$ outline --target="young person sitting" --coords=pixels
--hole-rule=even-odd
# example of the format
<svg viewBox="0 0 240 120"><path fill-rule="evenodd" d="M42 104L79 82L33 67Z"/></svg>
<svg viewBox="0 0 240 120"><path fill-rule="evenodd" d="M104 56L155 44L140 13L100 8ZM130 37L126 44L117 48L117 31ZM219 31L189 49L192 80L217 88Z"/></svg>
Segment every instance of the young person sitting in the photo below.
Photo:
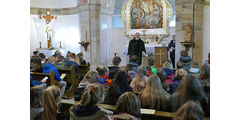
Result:
<svg viewBox="0 0 240 120"><path fill-rule="evenodd" d="M135 72L132 64L127 64L126 69L126 70L133 80L136 76L136 72Z"/></svg>
<svg viewBox="0 0 240 120"><path fill-rule="evenodd" d="M122 94L119 98L117 102L113 117L112 116L112 120L141 120L140 115L141 117L141 103L139 99L134 93L130 92L125 92L127 93Z"/></svg>
<svg viewBox="0 0 240 120"><path fill-rule="evenodd" d="M65 58L63 56L59 56L58 59L59 62L55 62L55 67L58 68L66 68L67 66L65 62L64 61Z"/></svg>
<svg viewBox="0 0 240 120"><path fill-rule="evenodd" d="M173 120L204 120L204 113L200 105L192 101L190 101L186 103L180 108L179 108L176 114L176 115Z"/></svg>
<svg viewBox="0 0 240 120"><path fill-rule="evenodd" d="M42 103L43 103L42 99L43 101L43 92L44 90L42 86L33 86L35 87L31 87L30 90L30 120L34 120L36 116L38 116L43 110Z"/></svg>
<svg viewBox="0 0 240 120"><path fill-rule="evenodd" d="M169 85L170 84L166 83L166 72L164 70L160 69L159 69L157 73L157 74L160 79L162 86L163 89L168 92L169 90Z"/></svg>
<svg viewBox="0 0 240 120"><path fill-rule="evenodd" d="M173 82L173 78L175 77L175 71L171 69L171 63L169 61L165 61L163 65L163 68L162 68L166 73L166 82L170 84L171 83Z"/></svg>
<svg viewBox="0 0 240 120"><path fill-rule="evenodd" d="M104 104L116 105L116 103L118 99L123 93L128 92L133 92L132 88L129 85L128 80L128 76L127 72L123 70L119 70L115 76L113 82L111 86L110 86L105 99L104 102Z"/></svg>
<svg viewBox="0 0 240 120"><path fill-rule="evenodd" d="M70 115L67 113L63 113L59 112L59 104L61 100L61 93L60 89L56 86L50 86L44 91L43 96L43 112L39 115L37 116L35 120L68 120L70 119Z"/></svg>
<svg viewBox="0 0 240 120"><path fill-rule="evenodd" d="M153 109L155 109L161 111L168 111L169 107L169 99L170 95L162 88L162 85L160 80L158 76L153 74L153 75L150 76L148 80L147 85L142 94L140 98L141 100L141 102L142 108Z"/></svg>
<svg viewBox="0 0 240 120"><path fill-rule="evenodd" d="M174 77L174 82L169 84L170 92L170 94L174 93L176 90L181 80L184 75L188 74L187 71L186 71L182 68L181 68L177 70L175 74L176 74L175 79Z"/></svg>
<svg viewBox="0 0 240 120"><path fill-rule="evenodd" d="M133 90L137 92L141 92L145 89L148 78L147 74L147 70L145 66L140 66L138 69L136 77L133 79L130 85L130 86Z"/></svg>
<svg viewBox="0 0 240 120"><path fill-rule="evenodd" d="M79 69L78 65L75 60L76 56L73 52L70 56L68 61L66 61L66 65L67 67L71 67L73 64L75 68L75 72L78 77L79 75Z"/></svg>
<svg viewBox="0 0 240 120"><path fill-rule="evenodd" d="M74 91L74 97L75 101L80 101L81 99L81 97L85 88L87 87L87 85L96 83L99 84L100 84L99 81L99 76L97 72L98 71L90 70L85 74L85 75L82 80L79 84L78 89L77 87Z"/></svg>
<svg viewBox="0 0 240 120"><path fill-rule="evenodd" d="M147 73L148 77L149 76L153 74L157 74L157 70L158 69L154 68L154 59L153 58L149 58L148 60Z"/></svg>
<svg viewBox="0 0 240 120"><path fill-rule="evenodd" d="M112 61L113 66L109 67L108 66L109 72L109 78L112 79L113 79L115 75L119 70L119 68L120 70L119 65L121 61L121 58L119 56L115 56Z"/></svg>
<svg viewBox="0 0 240 120"><path fill-rule="evenodd" d="M74 105L70 110L70 114L71 120L108 120L108 118L107 113L106 113L97 106L97 104L101 102L103 97L104 97L104 91L102 86L98 84L89 84L85 89L83 94L82 97L81 102L80 100L79 104Z"/></svg>
<svg viewBox="0 0 240 120"><path fill-rule="evenodd" d="M98 66L96 70L98 71L99 77L99 82L104 86L110 86L112 84L112 80L108 78L109 72L108 68L107 68L103 66L99 66L99 68Z"/></svg>
<svg viewBox="0 0 240 120"><path fill-rule="evenodd" d="M138 69L138 67L139 65L135 62L137 62L137 57L138 56L134 55L131 57L131 62L129 63L133 65L133 69L136 73Z"/></svg>
<svg viewBox="0 0 240 120"><path fill-rule="evenodd" d="M191 62L192 60L190 56L188 56L188 52L184 50L183 49L180 53L181 57L180 55L180 60L178 61L181 61L183 65L183 68L187 71L189 71L190 67L191 68L190 64L191 66Z"/></svg>
<svg viewBox="0 0 240 120"><path fill-rule="evenodd" d="M50 73L52 70L55 74L54 79L59 82L59 83L61 87L61 93L62 95L60 96L63 96L65 92L66 84L67 86L66 82L61 79L57 69L54 65L55 63L55 58L52 56L48 58L48 62L45 66L44 64L43 71L43 73Z"/></svg>
<svg viewBox="0 0 240 120"><path fill-rule="evenodd" d="M76 61L79 65L86 65L86 61L84 60L84 56L82 52L81 52L77 54Z"/></svg>
<svg viewBox="0 0 240 120"><path fill-rule="evenodd" d="M203 89L201 85L199 80L192 75L190 74L186 74L188 75L184 75L184 76L180 82L178 87L175 93L171 95L170 100L170 104L172 112L176 112L180 107L188 101L192 100L193 101L200 103L204 111L206 107L206 101L205 101Z"/></svg>
<svg viewBox="0 0 240 120"><path fill-rule="evenodd" d="M43 53L39 53L39 57L41 58L41 62L42 64L46 63L46 57Z"/></svg>
<svg viewBox="0 0 240 120"><path fill-rule="evenodd" d="M38 56L32 56L31 60L30 61L30 71L33 72L41 72L42 71L41 58Z"/></svg>

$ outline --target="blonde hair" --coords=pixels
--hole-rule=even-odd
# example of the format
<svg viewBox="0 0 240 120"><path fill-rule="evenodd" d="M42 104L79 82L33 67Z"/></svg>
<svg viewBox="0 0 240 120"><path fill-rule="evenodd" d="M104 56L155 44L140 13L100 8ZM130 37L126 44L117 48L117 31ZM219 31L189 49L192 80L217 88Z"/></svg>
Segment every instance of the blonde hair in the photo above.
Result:
<svg viewBox="0 0 240 120"><path fill-rule="evenodd" d="M83 78L84 79L80 82L83 83L87 81L90 83L99 83L99 74L95 71L93 70L89 70Z"/></svg>
<svg viewBox="0 0 240 120"><path fill-rule="evenodd" d="M180 77L184 77L182 76L187 75L187 71L185 69L181 68L175 71L177 72L176 73L175 72L176 76Z"/></svg>
<svg viewBox="0 0 240 120"><path fill-rule="evenodd" d="M114 114L127 113L131 115L134 115L136 117L140 117L141 113L141 103L139 99L134 93L130 92L126 92L120 96L117 101L116 106L114 113Z"/></svg>
<svg viewBox="0 0 240 120"><path fill-rule="evenodd" d="M58 109L58 103L57 99L60 97L60 93L61 93L59 88L56 86L52 86L48 87L44 92L43 97L43 114L42 119L45 120L56 120L56 117Z"/></svg>
<svg viewBox="0 0 240 120"><path fill-rule="evenodd" d="M145 66L140 66L137 71L136 77L135 78L135 82L134 83L137 89L137 91L140 91L141 90L140 86L140 82L144 82L145 84L144 77L145 76L147 76L147 70Z"/></svg>
<svg viewBox="0 0 240 120"><path fill-rule="evenodd" d="M200 105L192 101L190 101L188 102L181 106L183 107L179 108L176 114L176 117L172 120L204 120L204 113Z"/></svg>
<svg viewBox="0 0 240 120"><path fill-rule="evenodd" d="M55 59L55 57L51 56L48 58L48 62L50 63L54 63Z"/></svg>
<svg viewBox="0 0 240 120"><path fill-rule="evenodd" d="M104 94L104 90L102 86L103 85L97 84L89 84L85 89L83 94L82 97L82 101L81 99L80 104L83 106L81 107L85 107L93 105L98 103L98 101L102 99Z"/></svg>
<svg viewBox="0 0 240 120"><path fill-rule="evenodd" d="M163 68L166 68L171 69L171 63L169 61L165 61L163 64Z"/></svg>
<svg viewBox="0 0 240 120"><path fill-rule="evenodd" d="M143 107L149 106L149 102L150 104L150 108L152 109L163 110L167 110L168 106L168 102L169 94L167 94L167 93L163 88L160 80L158 76L153 74L153 75L150 76L148 80L147 85L143 92L141 96L141 100L142 106Z"/></svg>
<svg viewBox="0 0 240 120"><path fill-rule="evenodd" d="M31 108L35 108L42 107L43 95L43 90L44 92L43 86L39 85L37 86L31 87L30 90L30 106Z"/></svg>

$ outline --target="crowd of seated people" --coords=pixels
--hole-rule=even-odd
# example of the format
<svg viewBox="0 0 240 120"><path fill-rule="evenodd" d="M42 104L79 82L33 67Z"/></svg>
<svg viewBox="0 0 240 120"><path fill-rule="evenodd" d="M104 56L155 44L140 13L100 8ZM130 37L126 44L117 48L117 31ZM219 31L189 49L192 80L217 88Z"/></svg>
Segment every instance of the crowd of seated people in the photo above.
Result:
<svg viewBox="0 0 240 120"><path fill-rule="evenodd" d="M119 56L115 56L112 62L114 66L104 66L100 65L94 70L89 70L85 75L74 92L74 96L75 104L70 108L68 113L62 113L59 111L59 104L61 97L63 91L54 86L50 86L45 89L39 89L37 85L31 88L31 119L36 120L36 119L63 120L95 120L141 120L141 108L152 109L159 111L172 112L176 112L176 116L172 119L177 120L202 120L206 117L210 117L210 99L209 95L210 91L210 54L208 60L206 61L198 72L200 74L198 78L195 74L198 68L196 62L192 62L192 67L182 61L186 59L181 57L178 63L177 61L177 69L172 69L170 61L165 61L162 68L155 68L153 63L154 59L149 60L149 65L152 74L148 74L147 66L142 65L138 67L135 78L131 72L135 72L132 64L128 64L124 67L119 66L121 59ZM113 115L108 113L107 111L98 106L99 103L111 105L115 105L115 109ZM73 61L70 52L68 57L63 60L67 61ZM47 64L55 64L51 61L57 61L53 58L49 58ZM38 98L40 103L35 102ZM112 71L111 78L109 76ZM104 91L106 87L108 91ZM185 56L188 60L190 58ZM41 94L43 94L41 98Z"/></svg>

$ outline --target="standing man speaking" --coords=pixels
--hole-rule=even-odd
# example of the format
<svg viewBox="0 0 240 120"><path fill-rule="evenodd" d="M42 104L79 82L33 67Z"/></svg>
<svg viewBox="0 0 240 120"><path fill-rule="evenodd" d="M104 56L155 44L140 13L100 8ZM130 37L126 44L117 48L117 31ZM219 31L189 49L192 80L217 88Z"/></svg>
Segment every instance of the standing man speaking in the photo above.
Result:
<svg viewBox="0 0 240 120"><path fill-rule="evenodd" d="M135 37L129 42L128 49L128 54L127 54L130 58L130 63L131 61L131 57L134 55L138 56L137 57L137 62L135 62L139 65L141 65L142 58L142 54L145 56L147 56L144 43L141 39L140 36L141 35L137 32L136 34L135 32Z"/></svg>

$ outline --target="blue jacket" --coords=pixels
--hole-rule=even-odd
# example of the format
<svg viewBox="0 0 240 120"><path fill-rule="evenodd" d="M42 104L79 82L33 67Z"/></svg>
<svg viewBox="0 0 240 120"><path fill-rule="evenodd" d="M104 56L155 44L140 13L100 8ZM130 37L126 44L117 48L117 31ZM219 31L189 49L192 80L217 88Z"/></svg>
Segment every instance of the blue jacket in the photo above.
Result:
<svg viewBox="0 0 240 120"><path fill-rule="evenodd" d="M46 63L48 64L44 65L43 69L43 73L50 73L51 71L52 70L55 74L54 79L58 81L59 81L63 80L61 79L56 67L52 64L50 63Z"/></svg>
<svg viewBox="0 0 240 120"><path fill-rule="evenodd" d="M138 64L135 62L133 62L129 63L133 65L133 69L136 73L138 69Z"/></svg>
<svg viewBox="0 0 240 120"><path fill-rule="evenodd" d="M33 80L32 76L30 74L30 87L31 87L42 84L40 81L37 81Z"/></svg>
<svg viewBox="0 0 240 120"><path fill-rule="evenodd" d="M75 73L78 74L79 72L79 68L77 63L73 61L66 61L66 65L67 67L71 67L71 65L74 65L75 69Z"/></svg>

